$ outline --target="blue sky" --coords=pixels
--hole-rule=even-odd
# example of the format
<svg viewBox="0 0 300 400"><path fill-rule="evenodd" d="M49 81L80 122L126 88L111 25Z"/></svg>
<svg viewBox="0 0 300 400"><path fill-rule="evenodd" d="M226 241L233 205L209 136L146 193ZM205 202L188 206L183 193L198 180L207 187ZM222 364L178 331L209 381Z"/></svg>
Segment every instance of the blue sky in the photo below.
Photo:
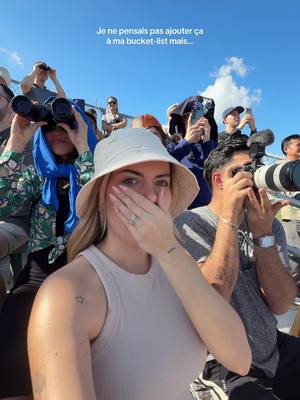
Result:
<svg viewBox="0 0 300 400"><path fill-rule="evenodd" d="M108 96L113 95L119 99L120 111L133 115L148 113L154 114L162 123L166 122L165 111L170 104L182 101L185 97L205 92L215 99L217 119L225 105L252 105L258 128L271 128L276 136L276 143L268 148L271 152L280 154L279 144L283 137L300 131L298 116L300 108L299 49L300 26L299 22L300 2L296 0L281 1L267 0L262 1L226 0L203 1L155 0L104 1L88 0L61 1L12 0L1 3L0 48L0 64L8 67L14 79L20 80L31 71L33 62L42 59L57 69L58 76L69 97L85 98L89 102L104 106ZM180 28L205 30L202 36L178 34L170 37L164 34L154 35L96 35L97 27L116 29L134 28L157 29ZM107 36L111 39L158 39L186 39L191 45L167 44L137 45L122 44L106 45Z"/></svg>

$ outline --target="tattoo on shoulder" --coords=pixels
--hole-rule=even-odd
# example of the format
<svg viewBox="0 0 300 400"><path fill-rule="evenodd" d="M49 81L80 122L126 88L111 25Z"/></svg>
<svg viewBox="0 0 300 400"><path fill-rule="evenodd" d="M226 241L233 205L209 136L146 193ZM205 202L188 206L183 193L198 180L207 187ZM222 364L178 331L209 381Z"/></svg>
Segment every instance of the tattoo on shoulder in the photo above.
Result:
<svg viewBox="0 0 300 400"><path fill-rule="evenodd" d="M167 249L167 253L169 253L173 252L176 248L177 247L171 247L168 251Z"/></svg>
<svg viewBox="0 0 300 400"><path fill-rule="evenodd" d="M32 385L34 397L34 399L39 400L47 400L47 391L46 382L45 371L45 367L44 367L42 372L40 371L35 374L32 378Z"/></svg>
<svg viewBox="0 0 300 400"><path fill-rule="evenodd" d="M75 296L75 300L80 303L82 303L80 304L84 303L84 299L85 301L84 297L80 296Z"/></svg>

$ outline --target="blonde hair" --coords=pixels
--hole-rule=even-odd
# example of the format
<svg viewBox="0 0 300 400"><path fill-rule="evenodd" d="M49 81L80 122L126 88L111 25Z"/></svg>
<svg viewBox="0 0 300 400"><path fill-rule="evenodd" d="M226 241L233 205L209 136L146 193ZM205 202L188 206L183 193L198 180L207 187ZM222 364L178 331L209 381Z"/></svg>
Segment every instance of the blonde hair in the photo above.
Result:
<svg viewBox="0 0 300 400"><path fill-rule="evenodd" d="M67 246L68 262L73 261L79 253L90 246L91 244L99 242L103 239L106 233L107 221L106 221L105 198L105 193L108 180L109 180L110 174L108 174L97 181L94 185L88 198L88 202L84 206L80 220L77 226L72 233L68 242Z"/></svg>
<svg viewBox="0 0 300 400"><path fill-rule="evenodd" d="M131 125L132 128L144 128L142 117L143 116L140 116L136 117L132 120Z"/></svg>

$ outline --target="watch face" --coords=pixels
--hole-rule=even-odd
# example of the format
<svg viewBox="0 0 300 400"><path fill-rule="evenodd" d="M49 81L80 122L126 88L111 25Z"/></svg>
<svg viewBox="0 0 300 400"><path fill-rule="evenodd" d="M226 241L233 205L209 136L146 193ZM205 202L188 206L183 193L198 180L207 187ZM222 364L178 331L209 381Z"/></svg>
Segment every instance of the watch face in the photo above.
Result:
<svg viewBox="0 0 300 400"><path fill-rule="evenodd" d="M273 246L275 242L274 237L274 236L269 235L271 236L265 236L260 239L261 245L261 247L267 248Z"/></svg>

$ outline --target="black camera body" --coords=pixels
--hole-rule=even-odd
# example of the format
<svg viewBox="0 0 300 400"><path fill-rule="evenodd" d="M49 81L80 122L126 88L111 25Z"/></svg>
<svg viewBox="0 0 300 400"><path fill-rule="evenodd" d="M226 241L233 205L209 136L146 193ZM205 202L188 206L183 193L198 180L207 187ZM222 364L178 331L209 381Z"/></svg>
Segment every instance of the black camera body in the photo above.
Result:
<svg viewBox="0 0 300 400"><path fill-rule="evenodd" d="M270 131L264 131L259 133L258 133L249 138L247 144L252 161L233 171L233 176L240 171L246 171L252 173L255 189L263 188L269 191L277 192L296 191L300 191L300 160L290 161L284 161L266 166L262 161L262 159L265 155L265 148L268 144L272 143L273 135Z"/></svg>
<svg viewBox="0 0 300 400"><path fill-rule="evenodd" d="M252 161L240 167L233 170L232 175L233 177L237 173L241 171L250 172L253 176L257 169L265 165L266 164L262 163L261 159L253 159Z"/></svg>
<svg viewBox="0 0 300 400"><path fill-rule="evenodd" d="M72 103L68 100L64 98L59 97L51 99L44 105L36 104L32 103L26 96L20 95L14 97L11 101L11 105L14 112L30 121L35 122L44 121L48 123L49 128L55 127L57 123L62 122L67 124L73 129L76 125L75 120L72 108Z"/></svg>

